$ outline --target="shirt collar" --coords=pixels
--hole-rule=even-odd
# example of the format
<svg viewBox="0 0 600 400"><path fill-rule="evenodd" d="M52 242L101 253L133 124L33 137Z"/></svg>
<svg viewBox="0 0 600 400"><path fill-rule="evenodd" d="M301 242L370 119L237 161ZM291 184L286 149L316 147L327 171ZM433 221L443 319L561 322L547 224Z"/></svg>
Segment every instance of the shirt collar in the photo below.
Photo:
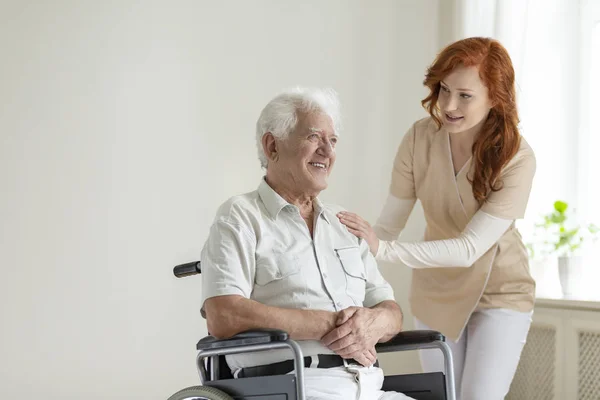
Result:
<svg viewBox="0 0 600 400"><path fill-rule="evenodd" d="M314 201L314 209L318 216L323 218L328 224L331 224L326 214L327 209L325 205L317 198L315 198Z"/></svg>
<svg viewBox="0 0 600 400"><path fill-rule="evenodd" d="M280 211L285 207L291 204L285 200L267 184L265 177L261 181L257 190L260 197L268 212L273 219L275 219Z"/></svg>
<svg viewBox="0 0 600 400"><path fill-rule="evenodd" d="M276 219L280 211L287 206L298 208L291 204L284 199L268 185L264 177L261 181L257 190L260 197L267 211L273 219ZM314 209L318 216L323 218L326 222L330 224L329 218L326 215L327 208L318 198L314 198L313 205Z"/></svg>

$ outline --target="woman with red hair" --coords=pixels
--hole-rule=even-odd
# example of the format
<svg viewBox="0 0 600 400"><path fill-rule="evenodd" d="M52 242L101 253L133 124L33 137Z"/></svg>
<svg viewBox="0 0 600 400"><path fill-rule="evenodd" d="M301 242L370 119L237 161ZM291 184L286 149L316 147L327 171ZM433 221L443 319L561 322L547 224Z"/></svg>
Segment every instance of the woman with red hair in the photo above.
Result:
<svg viewBox="0 0 600 400"><path fill-rule="evenodd" d="M524 217L536 165L534 153L519 133L514 71L508 52L498 41L486 38L468 38L454 43L443 49L428 70L424 83L431 93L421 102L431 116L415 122L403 138L395 159L391 178L390 193L374 228L356 214L345 212L337 215L351 232L367 241L377 260L405 264L413 269L410 302L417 329L432 329L442 332L447 338L453 354L457 394L460 400L503 399L509 390L531 322L534 299L535 283L529 273L527 252L514 221ZM417 199L421 202L426 220L425 241L409 243L397 240ZM442 356L425 349L420 353L423 369L427 372L443 370Z"/></svg>

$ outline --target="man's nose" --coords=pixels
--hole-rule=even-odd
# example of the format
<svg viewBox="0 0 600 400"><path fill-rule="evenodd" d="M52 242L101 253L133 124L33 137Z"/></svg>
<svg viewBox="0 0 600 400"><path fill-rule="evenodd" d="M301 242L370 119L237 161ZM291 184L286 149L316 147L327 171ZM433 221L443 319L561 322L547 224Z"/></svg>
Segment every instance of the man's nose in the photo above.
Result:
<svg viewBox="0 0 600 400"><path fill-rule="evenodd" d="M321 143L318 149L320 154L324 156L330 157L335 151L335 150L332 144L329 140L323 140L325 141L321 141Z"/></svg>

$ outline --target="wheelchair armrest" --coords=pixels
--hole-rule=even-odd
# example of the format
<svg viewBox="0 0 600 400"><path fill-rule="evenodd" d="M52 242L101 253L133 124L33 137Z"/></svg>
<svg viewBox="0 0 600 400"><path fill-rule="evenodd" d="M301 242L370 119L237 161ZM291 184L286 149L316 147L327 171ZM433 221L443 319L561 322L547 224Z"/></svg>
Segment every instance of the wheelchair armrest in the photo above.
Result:
<svg viewBox="0 0 600 400"><path fill-rule="evenodd" d="M419 345L424 345L440 341L445 341L445 337L439 332L431 330L413 330L409 331L405 331L398 334L390 340L384 343L380 343L376 344L376 351L381 353L413 349L419 347Z"/></svg>
<svg viewBox="0 0 600 400"><path fill-rule="evenodd" d="M280 342L288 340L288 335L285 331L273 329L262 329L258 330L252 330L243 332L226 339L218 339L212 336L207 336L201 339L197 344L197 350L204 350L222 348L232 348L241 346L276 342Z"/></svg>

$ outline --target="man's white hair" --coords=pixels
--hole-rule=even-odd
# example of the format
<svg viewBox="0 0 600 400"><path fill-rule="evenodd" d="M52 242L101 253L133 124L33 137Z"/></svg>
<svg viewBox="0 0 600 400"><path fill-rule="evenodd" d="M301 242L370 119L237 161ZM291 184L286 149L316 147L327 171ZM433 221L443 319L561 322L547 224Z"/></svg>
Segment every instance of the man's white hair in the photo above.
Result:
<svg viewBox="0 0 600 400"><path fill-rule="evenodd" d="M304 113L309 114L315 112L323 113L331 118L335 134L339 136L340 124L340 107L338 95L333 89L327 88L322 89L314 88L304 88L299 87L286 90L275 97L264 107L258 119L256 126L256 141L260 163L263 168L267 167L267 159L263 151L262 140L263 136L268 132L279 138L287 138L291 132L293 132L298 122L298 113Z"/></svg>

